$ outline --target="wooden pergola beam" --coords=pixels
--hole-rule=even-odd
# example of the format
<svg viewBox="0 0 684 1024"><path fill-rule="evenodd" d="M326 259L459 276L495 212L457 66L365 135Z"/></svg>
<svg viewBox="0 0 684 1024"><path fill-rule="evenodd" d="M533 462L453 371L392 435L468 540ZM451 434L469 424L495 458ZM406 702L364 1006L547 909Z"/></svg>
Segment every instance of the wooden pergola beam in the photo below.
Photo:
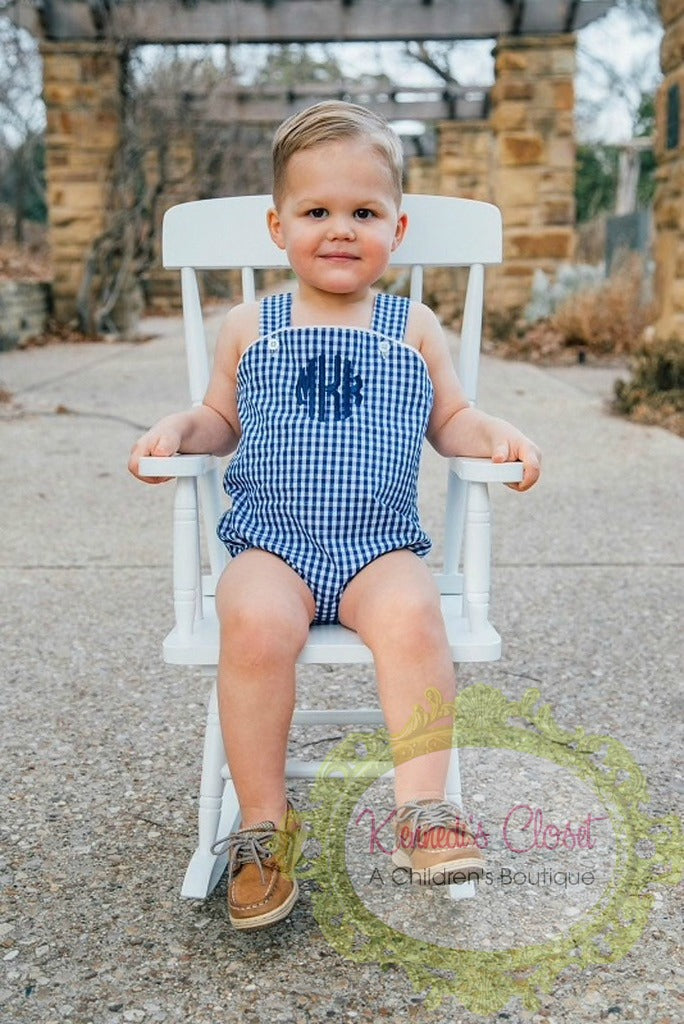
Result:
<svg viewBox="0 0 684 1024"><path fill-rule="evenodd" d="M391 5L374 0L193 0L18 0L11 13L14 21L40 37L54 41L110 39L129 45L203 43L283 43L477 39L519 34L532 35L554 34L578 30L609 11L615 0L423 0L392 0Z"/></svg>
<svg viewBox="0 0 684 1024"><path fill-rule="evenodd" d="M344 84L310 83L288 90L261 86L257 91L241 88L217 89L209 95L185 94L188 112L192 116L196 115L205 121L217 124L276 124L314 102L325 99L341 99L366 105L390 121L405 121L480 120L486 118L489 99L489 87L483 86L465 89L439 88L396 89L384 91L375 86L365 89L357 84L348 87Z"/></svg>

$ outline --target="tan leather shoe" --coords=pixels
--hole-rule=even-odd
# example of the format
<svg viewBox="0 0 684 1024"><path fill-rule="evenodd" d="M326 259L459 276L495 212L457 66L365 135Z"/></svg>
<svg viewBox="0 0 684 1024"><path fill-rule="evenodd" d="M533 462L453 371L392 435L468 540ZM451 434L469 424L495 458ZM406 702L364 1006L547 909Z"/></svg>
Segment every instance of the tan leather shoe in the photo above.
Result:
<svg viewBox="0 0 684 1024"><path fill-rule="evenodd" d="M295 903L298 895L298 886L293 872L300 855L303 841L299 816L289 802L284 820L277 828L273 821L265 821L238 831L214 844L213 853L228 851L228 907L231 924L238 929L255 929L269 926L287 917Z"/></svg>
<svg viewBox="0 0 684 1024"><path fill-rule="evenodd" d="M416 800L402 805L398 810L395 822L397 848L391 858L398 867L410 869L411 882L428 885L457 884L477 879L484 874L485 860L463 816L463 812L454 804L447 801L431 800Z"/></svg>

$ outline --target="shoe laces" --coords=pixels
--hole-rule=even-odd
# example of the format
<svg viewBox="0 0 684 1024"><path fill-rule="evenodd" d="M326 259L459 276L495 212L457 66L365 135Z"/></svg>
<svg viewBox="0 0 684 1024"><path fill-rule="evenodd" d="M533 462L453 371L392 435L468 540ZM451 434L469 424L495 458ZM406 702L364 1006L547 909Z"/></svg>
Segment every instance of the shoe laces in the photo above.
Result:
<svg viewBox="0 0 684 1024"><path fill-rule="evenodd" d="M417 843L421 834L435 828L443 827L464 834L468 831L467 825L464 819L462 810L455 804L446 800L416 800L407 802L400 807L397 816L397 821L402 827L408 824L413 840L413 846Z"/></svg>
<svg viewBox="0 0 684 1024"><path fill-rule="evenodd" d="M272 858L274 854L269 844L277 835L287 839L288 834L277 829L272 822L263 822L255 826L238 831L216 841L211 848L211 852L217 856L228 852L228 881L229 885L237 872L245 865L249 863L255 863L258 868L262 884L266 883L263 867L263 862Z"/></svg>

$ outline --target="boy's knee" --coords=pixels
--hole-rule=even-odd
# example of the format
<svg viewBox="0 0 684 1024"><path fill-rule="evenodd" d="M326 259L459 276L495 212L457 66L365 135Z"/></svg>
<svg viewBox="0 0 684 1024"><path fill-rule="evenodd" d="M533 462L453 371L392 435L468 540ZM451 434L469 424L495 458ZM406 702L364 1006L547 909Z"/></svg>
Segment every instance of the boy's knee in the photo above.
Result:
<svg viewBox="0 0 684 1024"><path fill-rule="evenodd" d="M378 609L370 626L376 643L389 643L400 649L428 649L441 642L444 634L444 628L439 595L428 590L419 589L414 592L397 592L383 602L382 608Z"/></svg>
<svg viewBox="0 0 684 1024"><path fill-rule="evenodd" d="M286 596L267 601L261 596L255 598L246 593L229 595L218 593L217 598L217 612L220 624L222 646L228 646L233 656L253 663L296 658L307 641L309 624L304 609L289 604Z"/></svg>

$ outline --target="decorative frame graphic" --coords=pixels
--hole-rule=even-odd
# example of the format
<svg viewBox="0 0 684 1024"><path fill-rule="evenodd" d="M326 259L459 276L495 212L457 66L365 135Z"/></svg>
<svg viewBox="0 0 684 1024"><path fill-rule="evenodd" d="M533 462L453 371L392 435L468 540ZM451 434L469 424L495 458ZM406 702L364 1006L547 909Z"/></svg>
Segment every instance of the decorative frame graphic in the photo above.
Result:
<svg viewBox="0 0 684 1024"><path fill-rule="evenodd" d="M315 881L314 914L327 940L342 955L353 961L403 967L415 990L426 992L425 1007L434 1009L449 996L474 1013L488 1016L501 1010L516 996L530 1011L539 1008L541 994L550 993L562 970L616 962L627 954L642 934L653 907L655 885L675 885L682 876L682 830L678 816L650 817L641 809L649 800L645 777L627 749L611 736L564 730L554 720L549 705L539 705L541 691L530 688L519 701L510 700L493 687L478 683L463 690L456 700L456 741L460 748L497 748L524 752L560 765L593 789L609 814L616 843L614 876L596 904L561 936L545 943L495 951L445 948L398 932L372 914L355 891L346 867L346 835L351 816L365 790L393 765L386 730L349 735L328 756L313 788L310 822L321 853L298 870L298 876ZM400 738L400 759L444 747L444 729L430 728L451 709L434 689L427 692L430 711L418 711Z"/></svg>

